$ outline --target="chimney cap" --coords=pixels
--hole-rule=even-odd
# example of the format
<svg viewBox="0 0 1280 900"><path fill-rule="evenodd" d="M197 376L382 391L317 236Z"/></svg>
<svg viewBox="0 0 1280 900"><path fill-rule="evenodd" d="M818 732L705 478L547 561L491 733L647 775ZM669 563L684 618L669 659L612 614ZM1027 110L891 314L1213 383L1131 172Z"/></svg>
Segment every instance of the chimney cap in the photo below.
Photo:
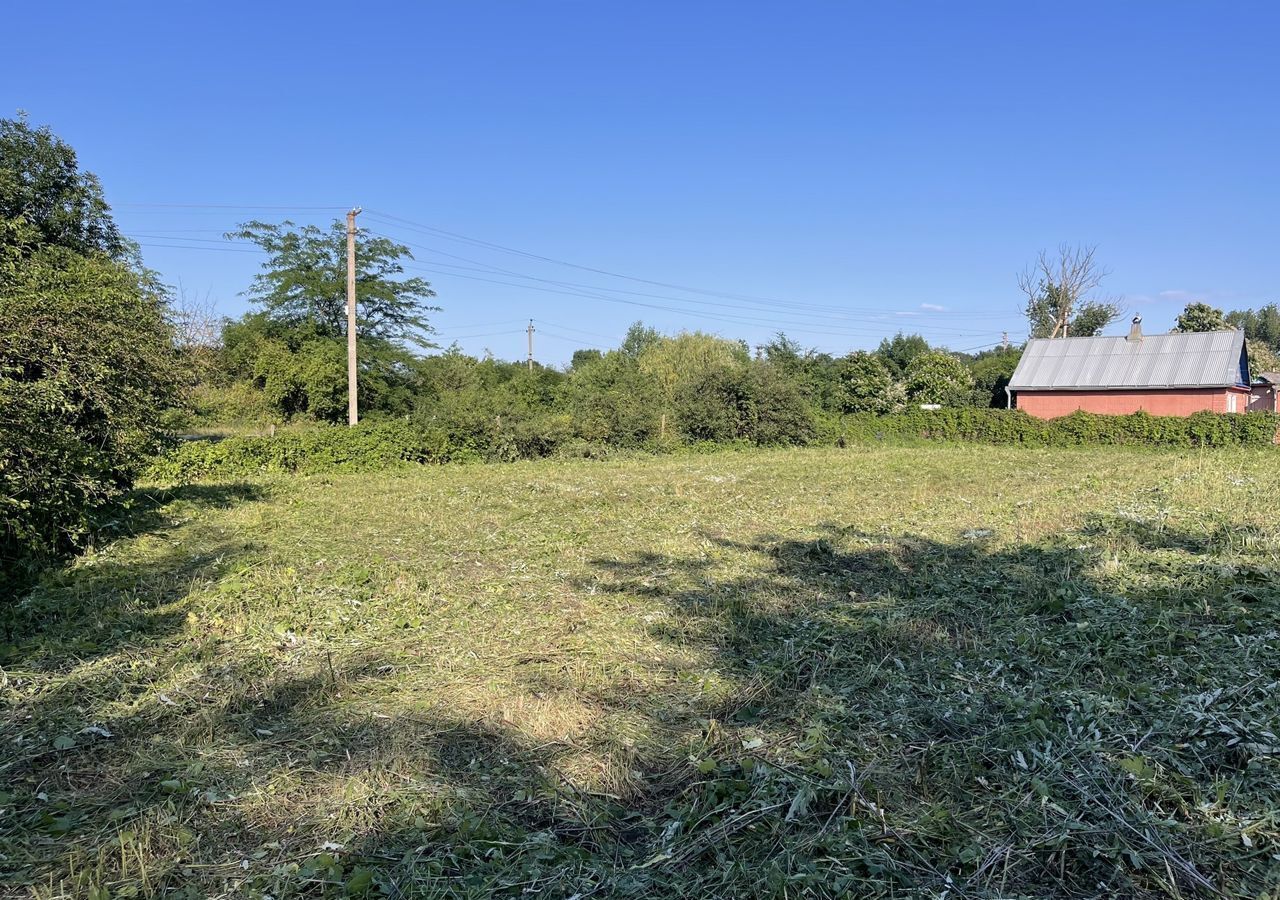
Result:
<svg viewBox="0 0 1280 900"><path fill-rule="evenodd" d="M1141 327L1141 323L1142 319L1140 315L1135 315L1132 320L1132 325L1126 340L1133 342L1140 342L1144 339Z"/></svg>

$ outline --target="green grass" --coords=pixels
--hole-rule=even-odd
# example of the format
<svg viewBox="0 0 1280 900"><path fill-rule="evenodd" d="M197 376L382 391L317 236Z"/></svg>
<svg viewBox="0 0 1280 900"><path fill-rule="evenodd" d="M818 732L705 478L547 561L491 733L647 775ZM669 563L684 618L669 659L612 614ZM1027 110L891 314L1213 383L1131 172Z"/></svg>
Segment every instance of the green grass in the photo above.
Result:
<svg viewBox="0 0 1280 900"><path fill-rule="evenodd" d="M1275 451L1157 452L940 448L755 452L597 462L540 461L144 490L99 545L7 609L0 661L0 886L33 897L752 897L1275 896L1280 889L1280 501Z"/></svg>

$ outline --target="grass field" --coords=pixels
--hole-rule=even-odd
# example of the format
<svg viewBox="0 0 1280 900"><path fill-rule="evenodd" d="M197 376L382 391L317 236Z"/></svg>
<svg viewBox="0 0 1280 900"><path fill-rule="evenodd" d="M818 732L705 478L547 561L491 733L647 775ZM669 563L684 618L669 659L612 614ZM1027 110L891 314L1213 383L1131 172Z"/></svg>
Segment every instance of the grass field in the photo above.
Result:
<svg viewBox="0 0 1280 900"><path fill-rule="evenodd" d="M1155 452L934 447L737 453L600 462L532 462L151 489L93 550L7 609L1 659L0 892L44 898L371 896L414 897L747 897L1280 896L1280 488L1274 451Z"/></svg>

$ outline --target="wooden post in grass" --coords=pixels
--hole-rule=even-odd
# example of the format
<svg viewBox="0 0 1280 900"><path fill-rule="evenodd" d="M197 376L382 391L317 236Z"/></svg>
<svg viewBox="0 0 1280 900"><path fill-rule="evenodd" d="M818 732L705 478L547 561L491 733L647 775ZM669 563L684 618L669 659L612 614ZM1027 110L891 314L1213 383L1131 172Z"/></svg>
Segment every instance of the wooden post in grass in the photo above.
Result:
<svg viewBox="0 0 1280 900"><path fill-rule="evenodd" d="M348 391L348 414L349 426L355 426L358 422L357 373L357 343L356 296L355 241L356 231L355 218L362 210L358 206L347 213L347 309Z"/></svg>

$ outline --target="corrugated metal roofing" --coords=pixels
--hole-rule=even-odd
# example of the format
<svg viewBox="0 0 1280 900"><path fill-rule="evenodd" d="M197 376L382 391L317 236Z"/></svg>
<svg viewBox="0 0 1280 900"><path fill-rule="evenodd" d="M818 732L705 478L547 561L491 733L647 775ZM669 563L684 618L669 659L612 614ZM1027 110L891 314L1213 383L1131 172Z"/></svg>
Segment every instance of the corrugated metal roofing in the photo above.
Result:
<svg viewBox="0 0 1280 900"><path fill-rule="evenodd" d="M1139 341L1131 341L1124 337L1082 337L1029 340L1010 382L1011 390L1155 388L1178 387L1221 387L1248 384L1243 330L1232 331L1146 335Z"/></svg>

